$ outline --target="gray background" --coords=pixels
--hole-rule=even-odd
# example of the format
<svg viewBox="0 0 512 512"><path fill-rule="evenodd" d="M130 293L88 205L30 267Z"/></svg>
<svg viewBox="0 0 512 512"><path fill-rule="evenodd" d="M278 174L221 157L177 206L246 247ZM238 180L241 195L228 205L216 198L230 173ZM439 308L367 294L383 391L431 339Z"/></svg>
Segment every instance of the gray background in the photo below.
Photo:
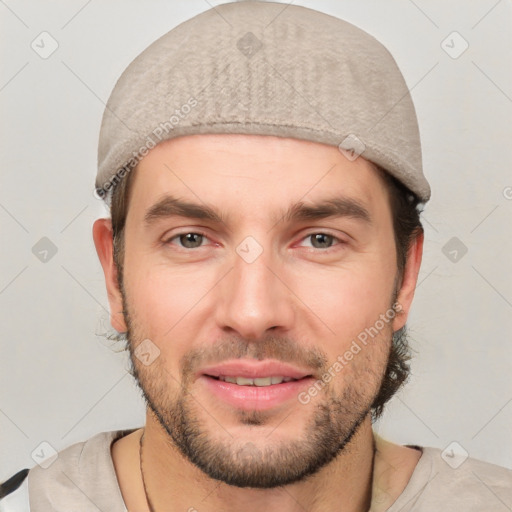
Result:
<svg viewBox="0 0 512 512"><path fill-rule="evenodd" d="M151 42L185 19L221 2L192 1L76 0L58 1L0 0L0 59L1 157L0 216L1 233L0 292L1 338L0 373L0 480L33 463L43 441L58 450L101 431L139 426L144 422L144 406L128 373L126 356L99 335L108 329L108 306L101 269L91 240L92 221L108 212L93 195L97 139L103 107L116 80L128 63ZM425 212L426 248L415 303L409 323L415 354L411 382L394 400L375 429L390 440L445 448L455 440L472 456L512 468L511 434L512 414L512 275L511 271L512 227L511 119L512 109L512 3L508 0L327 1L297 0L297 4L313 7L355 23L382 41L395 57L409 84L417 108L424 151L425 170L434 192ZM45 60L31 48L32 41L47 52L52 42L40 33L46 31L59 43L56 51ZM49 247L43 237L50 239L58 252L39 259ZM451 33L456 30L470 47L456 59L464 41Z"/></svg>

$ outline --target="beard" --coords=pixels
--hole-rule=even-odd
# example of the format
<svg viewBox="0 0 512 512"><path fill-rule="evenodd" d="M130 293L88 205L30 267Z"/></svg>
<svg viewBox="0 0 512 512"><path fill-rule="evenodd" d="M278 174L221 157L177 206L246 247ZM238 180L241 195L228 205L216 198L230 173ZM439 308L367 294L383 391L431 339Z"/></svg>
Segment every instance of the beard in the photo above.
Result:
<svg viewBox="0 0 512 512"><path fill-rule="evenodd" d="M302 404L307 422L298 438L274 441L267 437L268 443L258 446L249 439L254 436L254 428L260 426L272 427L276 412L232 410L239 424L250 426L247 437L236 439L222 426L222 417L218 417L197 400L191 390L196 372L202 367L229 359L244 358L262 360L270 358L308 368L316 375L324 375L328 369L328 358L322 351L304 347L288 338L272 335L261 340L249 342L237 336L221 340L213 346L190 350L180 360L180 376L171 376L162 353L150 366L142 365L133 351L144 338L141 328L130 317L125 299L125 317L128 329L127 338L131 362L131 371L149 408L167 434L171 446L209 477L233 486L269 489L301 481L318 472L342 453L372 410L372 406L382 387L387 361L385 354L389 352L392 334L390 329L364 349L369 353L360 356L367 365L359 365L344 377L344 389L335 389L336 376L307 404ZM204 420L208 415L212 417L216 426L209 428ZM222 440L214 435L213 428L217 429L228 440ZM276 433L285 418L270 433Z"/></svg>

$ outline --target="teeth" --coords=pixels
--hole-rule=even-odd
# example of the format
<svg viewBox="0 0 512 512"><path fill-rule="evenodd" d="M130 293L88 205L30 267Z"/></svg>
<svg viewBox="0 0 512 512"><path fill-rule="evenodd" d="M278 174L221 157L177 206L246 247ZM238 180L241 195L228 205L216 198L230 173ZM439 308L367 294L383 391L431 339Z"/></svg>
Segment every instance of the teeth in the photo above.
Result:
<svg viewBox="0 0 512 512"><path fill-rule="evenodd" d="M284 382L289 382L295 379L288 377L276 376L252 379L243 377L219 376L219 380L239 385L246 386L254 386L263 387L281 383Z"/></svg>
<svg viewBox="0 0 512 512"><path fill-rule="evenodd" d="M271 377L267 377L265 378L255 378L254 380L254 384L257 386L268 386L272 384L272 379Z"/></svg>
<svg viewBox="0 0 512 512"><path fill-rule="evenodd" d="M239 385L254 385L254 380L252 379L241 377L236 377L236 384Z"/></svg>

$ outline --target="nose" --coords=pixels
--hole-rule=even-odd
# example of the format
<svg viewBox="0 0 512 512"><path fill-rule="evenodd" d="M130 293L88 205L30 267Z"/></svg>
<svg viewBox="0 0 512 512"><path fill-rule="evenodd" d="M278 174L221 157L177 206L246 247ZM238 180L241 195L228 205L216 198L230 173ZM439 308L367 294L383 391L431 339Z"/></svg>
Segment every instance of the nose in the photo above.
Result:
<svg viewBox="0 0 512 512"><path fill-rule="evenodd" d="M235 332L240 336L247 339L262 339L268 330L288 331L293 325L295 313L294 302L294 295L285 283L284 276L280 275L279 266L264 252L251 263L235 253L233 268L220 283L217 291L216 320L219 327L226 332L231 333Z"/></svg>

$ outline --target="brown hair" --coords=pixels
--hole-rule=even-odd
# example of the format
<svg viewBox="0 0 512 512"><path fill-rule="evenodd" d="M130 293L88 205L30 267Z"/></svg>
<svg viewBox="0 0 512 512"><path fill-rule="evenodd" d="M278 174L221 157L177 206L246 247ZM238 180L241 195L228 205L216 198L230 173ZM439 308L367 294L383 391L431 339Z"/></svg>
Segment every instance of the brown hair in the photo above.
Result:
<svg viewBox="0 0 512 512"><path fill-rule="evenodd" d="M400 289L408 251L414 239L423 232L420 216L422 209L422 205L420 199L399 181L379 166L375 166L381 176L389 194L396 249L398 277L397 281L396 292ZM387 366L381 387L372 407L372 416L375 421L382 413L385 405L408 379L410 370L410 352L406 328L404 327L398 331L394 332ZM122 288L123 280L124 232L135 168L129 172L113 189L111 201L111 214L114 252L113 257L117 270L118 284Z"/></svg>

